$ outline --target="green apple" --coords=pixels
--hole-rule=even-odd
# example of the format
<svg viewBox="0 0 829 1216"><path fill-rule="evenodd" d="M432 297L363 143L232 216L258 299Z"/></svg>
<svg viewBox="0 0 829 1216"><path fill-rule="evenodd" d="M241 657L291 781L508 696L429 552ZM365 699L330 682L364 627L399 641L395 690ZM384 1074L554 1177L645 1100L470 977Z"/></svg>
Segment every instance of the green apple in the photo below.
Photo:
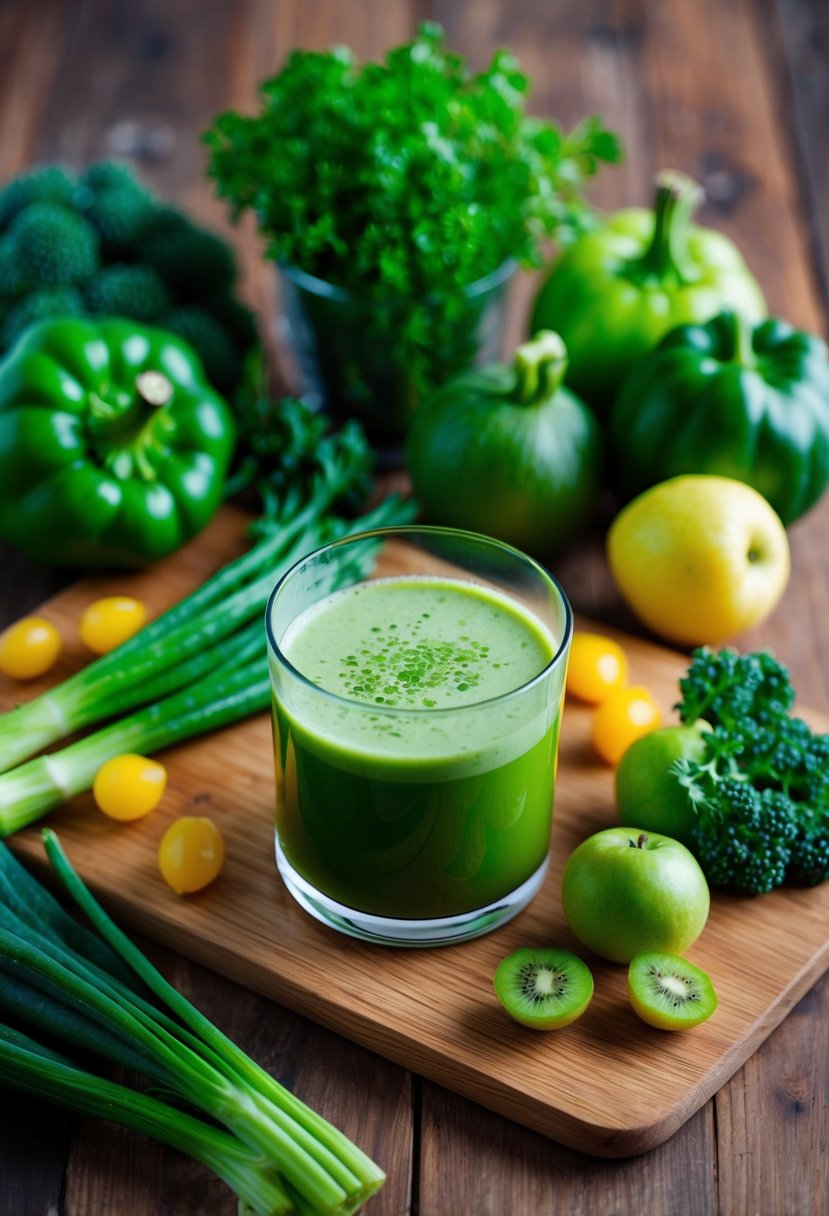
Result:
<svg viewBox="0 0 829 1216"><path fill-rule="evenodd" d="M708 475L682 475L654 485L622 508L607 532L608 563L620 592L635 614L655 633L670 641L690 646L721 643L760 623L775 609L784 592L790 575L790 550L784 525L767 501L752 487L730 478Z"/></svg>
<svg viewBox="0 0 829 1216"><path fill-rule="evenodd" d="M616 807L620 823L635 823L645 830L670 836L692 848L692 831L696 818L689 796L672 770L676 761L686 758L702 762L705 753L704 732L710 728L708 723L701 720L693 725L675 725L660 728L638 739L624 752L615 771L615 787Z"/></svg>
<svg viewBox="0 0 829 1216"><path fill-rule="evenodd" d="M562 903L567 924L582 943L598 955L614 962L627 963L640 952L655 951L681 955L697 938L707 922L711 898L705 877L693 854L677 839L636 828L614 827L592 834L573 851L565 866L562 885Z"/></svg>

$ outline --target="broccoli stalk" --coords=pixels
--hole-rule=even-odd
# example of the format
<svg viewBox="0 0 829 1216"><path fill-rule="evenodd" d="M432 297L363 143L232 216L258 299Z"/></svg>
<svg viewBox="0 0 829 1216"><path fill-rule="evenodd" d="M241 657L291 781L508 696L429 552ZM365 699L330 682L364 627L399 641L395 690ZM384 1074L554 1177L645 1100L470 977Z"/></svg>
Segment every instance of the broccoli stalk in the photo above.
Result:
<svg viewBox="0 0 829 1216"><path fill-rule="evenodd" d="M677 706L681 720L688 724L704 718L713 728L704 735L705 750L700 760L682 759L674 767L674 772L687 791L697 817L692 834L696 854L710 883L748 894L762 894L785 883L812 886L829 879L829 734L814 734L806 722L790 714L795 695L787 669L765 650L741 655L727 648L716 652L702 648L695 651L686 674L679 682L681 699Z"/></svg>

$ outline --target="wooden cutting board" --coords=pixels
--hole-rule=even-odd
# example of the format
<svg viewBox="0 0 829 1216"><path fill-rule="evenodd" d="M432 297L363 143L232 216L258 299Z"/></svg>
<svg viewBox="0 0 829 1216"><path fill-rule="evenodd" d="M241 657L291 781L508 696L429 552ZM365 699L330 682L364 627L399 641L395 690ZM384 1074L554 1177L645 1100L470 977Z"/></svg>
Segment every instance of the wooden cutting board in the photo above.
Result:
<svg viewBox="0 0 829 1216"><path fill-rule="evenodd" d="M568 702L562 732L551 871L533 905L508 925L473 942L426 950L397 950L348 939L314 922L288 896L275 869L272 830L274 788L270 723L266 715L164 753L169 788L158 811L136 824L117 824L104 818L85 795L50 818L75 866L118 921L456 1091L580 1151L610 1157L637 1155L665 1141L737 1070L829 965L829 883L813 890L783 890L753 899L715 895L708 925L688 956L712 975L720 1005L711 1021L683 1035L656 1031L639 1021L627 1004L625 968L601 962L580 947L564 925L559 896L561 869L570 850L587 834L615 823L611 771L593 756L588 741L590 710ZM23 689L25 699L86 660L76 629L83 606L102 593L136 593L158 612L243 548L244 516L227 509L201 537L149 573L80 581L41 609L65 634L66 653L51 677ZM520 945L556 944L579 950L595 974L595 997L585 1016L567 1029L546 1034L527 1030L509 1020L495 1000L490 979L498 960ZM228 853L225 871L212 887L189 899L176 897L161 880L156 864L156 847L170 820L184 813L210 814L224 834ZM651 686L669 718L685 662L681 655L605 629L628 649L633 679ZM44 864L37 826L11 840L19 854ZM0 676L0 706L8 709L21 694L21 688Z"/></svg>

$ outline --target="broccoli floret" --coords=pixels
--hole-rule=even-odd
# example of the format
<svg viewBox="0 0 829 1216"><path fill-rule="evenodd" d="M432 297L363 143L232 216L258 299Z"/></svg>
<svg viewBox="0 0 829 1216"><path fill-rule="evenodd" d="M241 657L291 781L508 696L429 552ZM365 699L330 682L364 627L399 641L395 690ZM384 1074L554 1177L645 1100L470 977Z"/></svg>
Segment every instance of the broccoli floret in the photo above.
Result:
<svg viewBox="0 0 829 1216"><path fill-rule="evenodd" d="M236 270L234 256L230 247L220 238L182 219L177 223L172 221L154 225L140 245L139 255L141 260L154 268L182 301L201 301L206 298L229 290L235 279Z"/></svg>
<svg viewBox="0 0 829 1216"><path fill-rule="evenodd" d="M100 235L106 257L120 256L135 249L149 225L154 213L153 199L135 188L126 189L114 186L97 189L83 209L83 214Z"/></svg>
<svg viewBox="0 0 829 1216"><path fill-rule="evenodd" d="M0 229L4 228L18 213L34 202L57 202L71 208L73 204L74 183L68 172L59 165L47 165L34 168L9 181L0 192Z"/></svg>
<svg viewBox="0 0 829 1216"><path fill-rule="evenodd" d="M704 804L698 808L698 819L692 833L695 851L708 880L712 885L731 888L741 893L755 895L765 893L782 884L785 879L799 829L795 807L785 795L771 790L758 791L747 781L728 779L718 784L716 805L710 806Z"/></svg>
<svg viewBox="0 0 829 1216"><path fill-rule="evenodd" d="M2 236L0 240L0 298L7 305L22 294L23 286L15 255L15 243L7 236Z"/></svg>
<svg viewBox="0 0 829 1216"><path fill-rule="evenodd" d="M96 315L122 316L145 322L155 322L169 309L170 301L168 292L157 274L150 267L130 264L113 264L102 269L85 286L84 295L89 312Z"/></svg>
<svg viewBox="0 0 829 1216"><path fill-rule="evenodd" d="M829 879L829 809L824 809L822 815L808 815L801 827L800 833L793 846L788 878L794 883L803 886L815 886Z"/></svg>
<svg viewBox="0 0 829 1216"><path fill-rule="evenodd" d="M9 229L9 238L13 243L13 258L22 283L27 291L45 287L76 285L91 277L98 265L98 238L91 226L80 216L55 202L36 202L17 215Z"/></svg>
<svg viewBox="0 0 829 1216"><path fill-rule="evenodd" d="M156 201L139 183L129 168L121 163L104 161L91 165L78 180L75 196L77 206L100 235L106 260L118 260L127 252L133 251L154 220L157 209Z"/></svg>
<svg viewBox="0 0 829 1216"><path fill-rule="evenodd" d="M758 651L741 655L727 648L714 652L705 647L693 651L691 665L679 683L682 700L677 707L683 722L690 723L702 718L714 725L722 724L730 729L749 718L756 722L776 721L791 708L794 702L794 692L787 669L767 651Z"/></svg>
<svg viewBox="0 0 829 1216"><path fill-rule="evenodd" d="M765 651L739 655L727 649L716 653L704 649L694 652L687 675L679 681L682 699L677 707L684 723L703 718L714 727L703 735L704 751L702 759L678 761L674 771L686 789L699 817L694 831L695 849L709 882L756 895L788 881L808 885L829 879L829 735L815 735L805 721L790 714L795 694L786 668Z"/></svg>
<svg viewBox="0 0 829 1216"><path fill-rule="evenodd" d="M241 370L241 359L233 343L219 323L202 309L195 307L182 307L171 310L160 319L159 324L185 340L195 351L201 360L207 377L220 392L228 393L237 385Z"/></svg>
<svg viewBox="0 0 829 1216"><path fill-rule="evenodd" d="M111 188L132 190L141 193L145 193L135 174L129 165L123 162L105 160L91 163L78 178L77 187L80 197L86 191L94 192L98 190Z"/></svg>
<svg viewBox="0 0 829 1216"><path fill-rule="evenodd" d="M85 316L84 302L79 291L73 287L43 288L28 295L8 312L0 328L0 345L5 350L34 322L48 317L65 316Z"/></svg>

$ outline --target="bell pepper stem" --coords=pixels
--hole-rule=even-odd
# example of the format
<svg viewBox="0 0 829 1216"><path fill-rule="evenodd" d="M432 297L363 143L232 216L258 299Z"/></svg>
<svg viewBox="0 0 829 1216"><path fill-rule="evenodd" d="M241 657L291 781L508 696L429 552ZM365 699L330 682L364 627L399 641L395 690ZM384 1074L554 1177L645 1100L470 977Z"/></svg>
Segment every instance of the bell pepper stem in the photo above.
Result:
<svg viewBox="0 0 829 1216"><path fill-rule="evenodd" d="M161 372L149 370L141 373L136 377L135 385L138 395L145 404L156 408L160 408L168 404L172 396L173 386L167 377Z"/></svg>
<svg viewBox="0 0 829 1216"><path fill-rule="evenodd" d="M733 352L732 361L747 369L754 369L757 365L757 359L753 344L753 327L744 314L734 310L729 316L733 338Z"/></svg>
<svg viewBox="0 0 829 1216"><path fill-rule="evenodd" d="M514 356L514 365L516 373L516 385L515 396L517 401L528 403L541 399L546 400L553 396L563 382L568 366L568 358L565 344L559 334L550 330L541 330L531 339L517 347Z"/></svg>
<svg viewBox="0 0 829 1216"><path fill-rule="evenodd" d="M663 170L655 176L654 229L650 245L641 259L641 267L647 272L662 278L674 271L680 280L685 279L686 245L688 230L692 216L704 198L703 188L688 175L678 170Z"/></svg>

